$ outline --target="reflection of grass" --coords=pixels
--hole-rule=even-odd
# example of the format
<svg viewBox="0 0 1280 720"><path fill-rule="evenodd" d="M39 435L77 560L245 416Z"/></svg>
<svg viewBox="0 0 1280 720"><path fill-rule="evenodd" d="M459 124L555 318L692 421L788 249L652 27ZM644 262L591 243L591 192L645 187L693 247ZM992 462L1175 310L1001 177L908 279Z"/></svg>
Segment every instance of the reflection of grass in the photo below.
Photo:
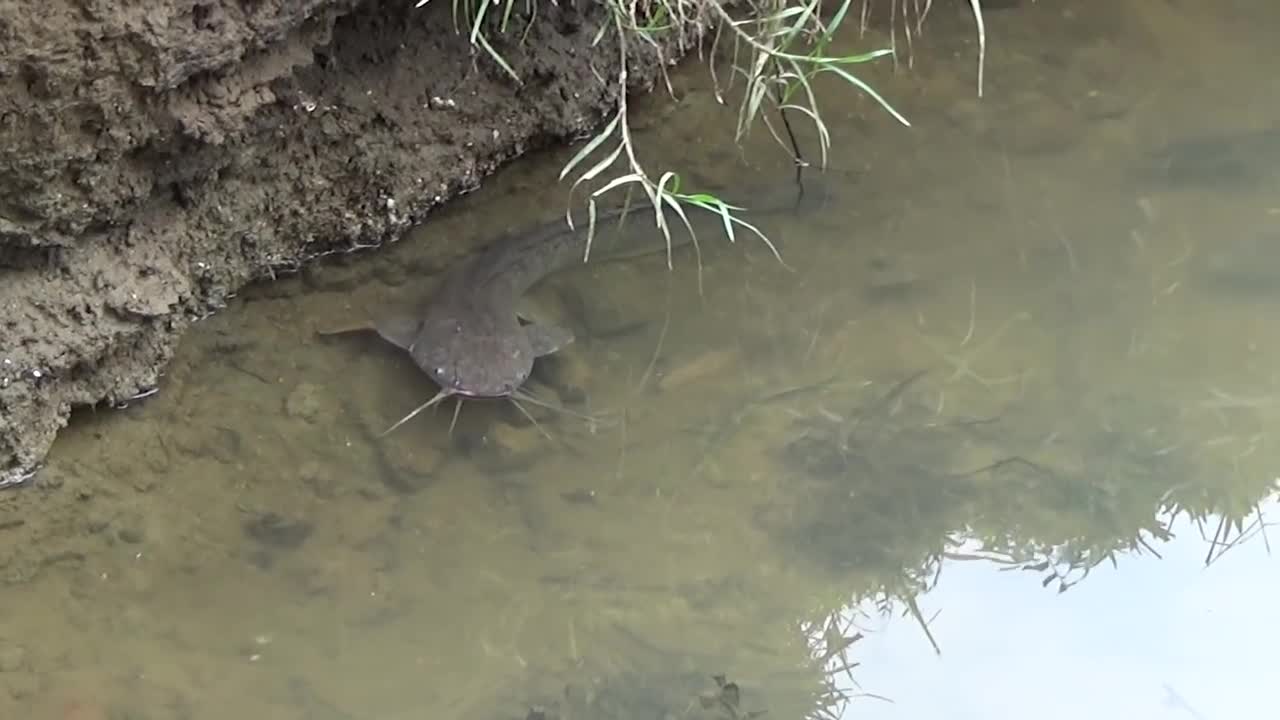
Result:
<svg viewBox="0 0 1280 720"><path fill-rule="evenodd" d="M787 496L764 522L795 560L833 577L831 596L821 600L801 626L827 676L825 692L810 718L837 718L848 700L870 695L857 686L854 653L862 634L850 621L866 609L913 618L932 643L927 618L914 599L935 586L947 561L981 560L1033 575L1044 587L1064 593L1102 564L1118 565L1127 555L1160 554L1160 545L1172 539L1174 522L1192 521L1209 546L1206 564L1254 537L1268 542L1260 500L1280 490L1275 480L1240 471L1222 473L1204 456L1178 450L1191 445L1178 436L1153 429L1174 414L1133 397L1107 398L1103 422L1089 412L1074 425L1013 409L1003 417L987 421L940 417L919 392L898 384L899 392L872 389L847 400L852 409L840 409L829 394L821 411L801 419L778 457L788 470Z"/></svg>
<svg viewBox="0 0 1280 720"><path fill-rule="evenodd" d="M1037 574L1041 583L1062 592L1079 582L1101 563L1117 564L1127 554L1159 553L1158 546L1172 537L1171 524L1184 513L1203 529L1211 559L1251 537L1266 537L1258 499L1277 491L1274 482L1242 473L1211 473L1205 458L1177 452L1180 438L1152 430L1153 418L1171 415L1158 408L1145 410L1139 398L1117 398L1112 413L1124 413L1102 428L1092 416L1082 420L1083 429L1063 429L1060 416L1050 428L1042 417L1017 410L990 422L941 417L916 392L905 392L892 407L875 398L853 398L854 411L817 413L798 422L796 432L778 457L791 470L788 502L768 529L805 562L843 579L828 609L846 605L850 591L856 600L876 599L884 612L900 606L920 624L926 621L912 599L932 586L945 560L983 559ZM870 415L858 408L877 408Z"/></svg>
<svg viewBox="0 0 1280 720"><path fill-rule="evenodd" d="M850 658L850 652L865 636L858 630L852 617L843 617L841 611L833 611L819 621L802 623L801 630L811 641L814 662L821 670L824 685L807 716L812 720L837 720L844 715L845 708L850 701L862 697L888 701L885 697L863 691L853 672L860 664Z"/></svg>
<svg viewBox="0 0 1280 720"><path fill-rule="evenodd" d="M975 483L971 480L944 482L945 468L952 462L957 438L930 424L936 420L931 409L916 401L916 395L907 392L896 404L886 404L876 397L877 411L868 413L859 408L847 413L824 414L799 422L797 435L788 444L781 457L786 464L802 472L795 480L796 514L808 520L795 527L788 523L779 528L781 536L804 548L805 558L841 572L856 571L874 586L887 587L904 583L903 567L919 567L924 556L942 549L942 540L956 525L956 513L964 507ZM915 538L930 538L921 545Z"/></svg>
<svg viewBox="0 0 1280 720"><path fill-rule="evenodd" d="M1186 516L1199 530L1201 536L1209 545L1205 558L1206 567L1228 552L1246 542L1260 537L1269 551L1270 545L1267 529L1270 525L1262 509L1262 500L1280 494L1280 479L1264 476L1251 480L1237 469L1229 475L1233 484L1228 486L1203 484L1184 486L1171 490L1166 500L1167 509L1166 530L1181 516Z"/></svg>

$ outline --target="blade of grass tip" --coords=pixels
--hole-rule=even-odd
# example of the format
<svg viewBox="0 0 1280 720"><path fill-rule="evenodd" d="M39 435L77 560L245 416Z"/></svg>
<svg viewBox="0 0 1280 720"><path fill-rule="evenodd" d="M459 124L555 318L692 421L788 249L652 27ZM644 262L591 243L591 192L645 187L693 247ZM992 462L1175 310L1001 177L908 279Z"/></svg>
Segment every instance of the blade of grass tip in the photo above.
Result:
<svg viewBox="0 0 1280 720"><path fill-rule="evenodd" d="M740 141L743 136L744 117L745 119L749 112L749 102L754 84L748 73L740 68L735 66L731 70L731 80L736 79L737 76L742 76L744 80L744 89L739 104L738 116L736 121L735 132L735 139Z"/></svg>
<svg viewBox="0 0 1280 720"><path fill-rule="evenodd" d="M755 23L762 24L768 22L780 22L796 15L803 14L807 17L812 15L816 3L810 2L804 5L795 5L768 16L756 19L747 18L747 20Z"/></svg>
<svg viewBox="0 0 1280 720"><path fill-rule="evenodd" d="M621 154L625 148L620 142L619 145L608 155L581 175L577 181L572 185L575 189L580 183L592 180L614 163Z"/></svg>
<svg viewBox="0 0 1280 720"><path fill-rule="evenodd" d="M699 241L684 209L683 205L677 197L667 195L664 199L676 212L684 224L691 237L691 241L695 251L697 277L698 281L699 295L703 295L703 267ZM669 270L673 268L673 250L668 234L668 260ZM672 173L668 172L663 175L661 183L665 181Z"/></svg>
<svg viewBox="0 0 1280 720"><path fill-rule="evenodd" d="M477 10L476 16L472 26L470 41L472 44L476 44L482 35L480 31L482 24L486 16L488 8L492 0L481 0Z"/></svg>
<svg viewBox="0 0 1280 720"><path fill-rule="evenodd" d="M605 34L612 25L608 23L602 23L600 27L590 42L590 46L594 48L598 45L603 38Z"/></svg>
<svg viewBox="0 0 1280 720"><path fill-rule="evenodd" d="M504 33L508 30L511 14L516 3L514 0L507 0L506 6L500 26L500 31Z"/></svg>
<svg viewBox="0 0 1280 720"><path fill-rule="evenodd" d="M717 209L712 211L720 215L725 232L728 237L731 244L736 243L736 234L733 228L732 218L727 205L720 201Z"/></svg>
<svg viewBox="0 0 1280 720"><path fill-rule="evenodd" d="M653 191L650 195L655 210L658 226L663 235L665 244L668 269L672 270L672 243L670 234L663 207L666 201L666 191L659 185L655 185Z"/></svg>
<svg viewBox="0 0 1280 720"><path fill-rule="evenodd" d="M852 6L853 0L844 0L839 8L833 16L817 45L820 50L830 43L839 27L841 26L846 16L848 11Z"/></svg>
<svg viewBox="0 0 1280 720"><path fill-rule="evenodd" d="M693 193L682 196L689 202L708 209L716 213L719 209L712 209L723 205L731 210L745 211L747 207L733 205L716 196L709 193Z"/></svg>
<svg viewBox="0 0 1280 720"><path fill-rule="evenodd" d="M760 24L762 31L754 34L759 38L765 38L781 41L783 45L788 44L792 39L806 34L806 28L812 15L811 6L792 8L797 12L783 13L778 13L762 20Z"/></svg>
<svg viewBox="0 0 1280 720"><path fill-rule="evenodd" d="M781 266L789 272L795 272L795 270L784 261L780 253L772 241L761 231L755 226L737 217L732 217L733 222L738 225L746 228L756 234L769 249Z"/></svg>
<svg viewBox="0 0 1280 720"><path fill-rule="evenodd" d="M639 167L633 156L631 156L631 165L637 170L628 176L631 183L639 187L649 201L650 205L654 212L655 226L669 238L665 215L662 211L658 193L655 186Z"/></svg>
<svg viewBox="0 0 1280 720"><path fill-rule="evenodd" d="M754 118L759 102L760 88L764 69L769 59L767 51L756 48L756 52L747 68L740 71L744 78L746 85L739 113L740 117ZM739 127L741 133L742 122L740 118Z"/></svg>
<svg viewBox="0 0 1280 720"><path fill-rule="evenodd" d="M615 148L615 150L577 179L572 185L569 192L571 197L581 183L589 181L593 179L605 169L613 164L619 156L624 148L621 143ZM566 209L566 213L568 220L568 225L571 231L575 230L570 207Z"/></svg>
<svg viewBox="0 0 1280 720"><path fill-rule="evenodd" d="M451 4L451 12L454 29L454 33L459 33L458 13L459 5L462 0L454 0Z"/></svg>
<svg viewBox="0 0 1280 720"><path fill-rule="evenodd" d="M592 192L591 197L599 197L618 187L631 183L635 183L639 184L643 187L645 177L638 172L632 172L615 178L602 187Z"/></svg>
<svg viewBox="0 0 1280 720"><path fill-rule="evenodd" d="M682 197L673 191L666 191L664 200L674 208L690 233L696 239L692 226L688 218L681 201ZM663 174L659 184L660 189L664 186L668 178L672 176L676 177L678 186L678 175L670 171Z"/></svg>
<svg viewBox="0 0 1280 720"><path fill-rule="evenodd" d="M881 49L859 54L842 56L802 55L768 48L753 39L747 39L748 44L754 45L756 49L780 60L796 61L808 64L825 65L858 64L866 63L884 56L892 56L893 49Z"/></svg>
<svg viewBox="0 0 1280 720"><path fill-rule="evenodd" d="M682 197L686 203L721 217L723 228L731 244L736 243L736 236L730 221L725 217L730 206L717 198L704 195L691 195Z"/></svg>
<svg viewBox="0 0 1280 720"><path fill-rule="evenodd" d="M673 269L671 254L671 248L672 242L669 225L662 207L662 194L655 192L646 186L645 190L655 211L655 218L658 229L662 233L667 250L667 263L669 271Z"/></svg>
<svg viewBox="0 0 1280 720"><path fill-rule="evenodd" d="M985 25L980 0L968 0L974 15L977 28L979 44L978 79L977 94L980 99L983 95L984 72L986 39L985 41Z"/></svg>
<svg viewBox="0 0 1280 720"><path fill-rule="evenodd" d="M479 44L501 67L506 73L510 75L517 84L522 84L521 78L507 62L490 44L484 34L480 34L478 37Z"/></svg>
<svg viewBox="0 0 1280 720"><path fill-rule="evenodd" d="M760 107L768 94L768 85L762 78L758 77L751 81L751 89L749 95L749 100L740 115L738 133L738 140L744 139L749 132L751 125L760 113Z"/></svg>
<svg viewBox="0 0 1280 720"><path fill-rule="evenodd" d="M823 67L823 71L836 73L852 84L869 94L903 125L910 127L910 122L895 109L881 96L873 89L863 81L838 67L833 66Z"/></svg>
<svg viewBox="0 0 1280 720"><path fill-rule="evenodd" d="M769 54L761 53L756 64L756 66L753 71L755 82L753 89L750 110L752 118L759 112L759 107L762 103L768 92L768 75L764 72L770 59Z"/></svg>
<svg viewBox="0 0 1280 720"><path fill-rule="evenodd" d="M783 11L770 16L766 20L769 24L782 25L779 29L769 34L775 37L790 39L804 32L809 20L816 11L816 3L810 3L803 6L793 7L794 12ZM787 25L783 22L790 19L793 15L797 16L792 24Z"/></svg>
<svg viewBox="0 0 1280 720"><path fill-rule="evenodd" d="M654 185L655 191L655 205L660 209L669 204L673 195L672 190L667 188L666 185L673 174L670 170L661 175L658 183ZM663 213L665 223L665 210ZM670 246L668 250L670 253Z"/></svg>
<svg viewBox="0 0 1280 720"><path fill-rule="evenodd" d="M520 37L519 44L524 45L527 41L530 33L537 23L538 19L537 11L538 7L538 3L530 2L531 10L529 10L529 17L524 30ZM510 0L512 6L515 0Z"/></svg>
<svg viewBox="0 0 1280 720"><path fill-rule="evenodd" d="M588 262L593 241L597 217L597 206L593 198L589 203L588 210L589 222L588 233L584 250L583 263Z"/></svg>
<svg viewBox="0 0 1280 720"><path fill-rule="evenodd" d="M893 52L892 49L886 48L880 49L852 55L836 56L813 56L813 61L822 64L832 64L836 65L855 64L865 64L886 56L892 56Z"/></svg>
<svg viewBox="0 0 1280 720"><path fill-rule="evenodd" d="M573 169L590 155L611 136L616 129L622 113L618 112L613 117L608 124L567 163L560 172L559 179L563 180Z"/></svg>
<svg viewBox="0 0 1280 720"><path fill-rule="evenodd" d="M589 197L589 201L591 209L590 212L594 214L596 198L606 193L615 188L627 184L634 183L643 185L644 177L636 173L630 173L614 179L601 188L592 193ZM588 257L594 234L594 215L593 215L587 241L587 245L584 257Z"/></svg>
<svg viewBox="0 0 1280 720"><path fill-rule="evenodd" d="M796 27L787 26L776 29L762 36L778 43L780 46L785 47L792 41L796 34Z"/></svg>

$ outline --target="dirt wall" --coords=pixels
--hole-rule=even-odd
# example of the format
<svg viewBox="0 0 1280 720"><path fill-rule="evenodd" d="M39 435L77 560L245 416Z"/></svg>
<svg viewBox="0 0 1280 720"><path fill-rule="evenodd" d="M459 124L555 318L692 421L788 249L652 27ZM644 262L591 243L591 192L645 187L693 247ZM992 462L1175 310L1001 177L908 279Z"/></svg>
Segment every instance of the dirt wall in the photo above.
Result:
<svg viewBox="0 0 1280 720"><path fill-rule="evenodd" d="M412 0L173 0L121 5L95 0L0 1L0 486L16 484L37 467L74 406L123 402L155 388L181 332L248 282L323 254L392 241L451 197L470 190L501 163L538 146L585 133L612 107L612 90L596 78L617 76L617 45L590 46L604 14L596 3L539 3L531 23L518 3L509 37L525 40L497 45L525 82L520 87L455 33L449 2L416 9ZM652 87L659 65L651 55L630 63L632 89Z"/></svg>

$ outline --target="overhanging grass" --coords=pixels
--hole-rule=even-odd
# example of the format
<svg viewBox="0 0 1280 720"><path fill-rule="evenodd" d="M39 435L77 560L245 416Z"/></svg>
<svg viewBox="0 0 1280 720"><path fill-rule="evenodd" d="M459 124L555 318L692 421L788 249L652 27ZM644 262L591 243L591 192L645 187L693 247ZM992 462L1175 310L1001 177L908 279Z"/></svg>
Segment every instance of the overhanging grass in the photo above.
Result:
<svg viewBox="0 0 1280 720"><path fill-rule="evenodd" d="M628 66L631 50L643 47L656 54L667 91L675 95L667 76L666 49L682 54L708 33L714 37L708 61L720 100L739 80L743 81L734 140L741 141L758 119L762 120L775 140L791 154L799 167L807 165L792 134L789 116L798 114L813 124L817 133L821 167L825 167L832 136L821 114L813 80L824 73L833 75L870 96L904 127L911 123L855 73L857 66L896 54L896 30L891 29L894 46L855 54L833 54L832 41L857 4L863 30L872 0L842 0L830 11L831 0L741 0L732 4L739 12L731 13L723 0L597 0L608 18L591 40L593 48L611 37L617 44L620 60L617 78L600 80L616 84L618 107L608 123L563 166L559 180L574 176L570 195L584 183L603 182L587 196L589 226L585 254L589 255L595 229L599 199L614 190L625 190L629 200L638 188L652 205L655 224L667 240L669 269L671 265L671 214L675 215L698 244L685 208L717 213L731 242L741 228L760 238L781 262L777 249L763 232L737 215L742 209L712 194L682 191L680 174L665 169L655 181L639 159L630 128L627 96ZM517 0L451 0L455 29L468 32L470 43L482 51L518 84L521 77L489 40L489 33L509 34ZM913 23L918 35L933 0L883 0L890 3L892 25L900 15L910 45ZM982 69L985 57L985 37L980 0L968 0L977 23L979 42L978 95L982 94ZM525 32L517 40L523 42L541 3L555 0L524 0ZM726 83L717 75L715 58L723 48L728 54L731 73ZM571 209L565 214L570 227L573 223ZM418 0L418 8L430 0Z"/></svg>

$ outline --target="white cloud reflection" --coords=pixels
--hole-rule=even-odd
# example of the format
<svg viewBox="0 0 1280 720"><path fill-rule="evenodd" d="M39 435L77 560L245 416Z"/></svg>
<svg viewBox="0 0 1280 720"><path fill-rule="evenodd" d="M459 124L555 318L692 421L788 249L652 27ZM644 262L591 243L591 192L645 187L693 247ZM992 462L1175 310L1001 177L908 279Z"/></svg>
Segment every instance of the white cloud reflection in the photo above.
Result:
<svg viewBox="0 0 1280 720"><path fill-rule="evenodd" d="M1165 559L1147 555L1122 558L1118 571L1107 564L1063 594L1041 587L1037 573L1001 572L990 562L950 562L936 588L918 601L926 618L941 610L930 626L944 653L937 657L918 625L900 616L879 625L854 647L862 690L893 698L893 704L866 698L855 700L845 709L844 718L863 720L1029 720L1222 720L1275 714L1275 686L1280 670L1280 558L1270 555L1262 536L1232 549L1206 569L1204 562L1208 544L1192 524L1179 521L1174 542L1156 548ZM1274 497L1262 509L1273 523L1280 503Z"/></svg>

